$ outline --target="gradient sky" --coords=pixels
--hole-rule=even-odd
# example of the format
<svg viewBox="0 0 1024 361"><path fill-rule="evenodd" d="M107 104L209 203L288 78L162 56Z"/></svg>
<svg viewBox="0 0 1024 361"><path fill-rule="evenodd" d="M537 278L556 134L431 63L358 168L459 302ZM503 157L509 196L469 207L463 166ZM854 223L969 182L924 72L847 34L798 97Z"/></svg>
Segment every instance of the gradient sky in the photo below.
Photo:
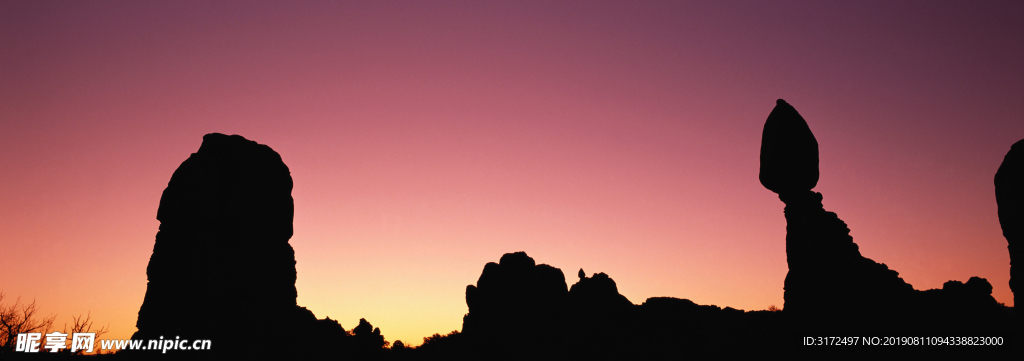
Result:
<svg viewBox="0 0 1024 361"><path fill-rule="evenodd" d="M1011 305L1008 252L997 221L993 176L1010 145L1024 136L1024 3L1018 1L686 2L510 1L317 2L127 1L3 1L0 8L0 286L9 299L36 300L42 312L56 314L58 326L85 312L112 330L105 338L129 338L146 290L146 270L159 224L155 217L161 194L174 170L199 147L205 133L239 134L275 149L290 168L294 185L298 303L351 329L365 317L389 339L419 344L424 336L461 329L465 287L476 282L485 264L517 250L563 270L571 286L578 270L608 273L633 304L660 295L749 310L782 305L786 266L784 203L758 183L758 154L763 123L779 97L789 101L805 118L819 141L824 206L848 223L863 254L896 270L917 289L939 288L948 279L988 278L998 301Z"/></svg>

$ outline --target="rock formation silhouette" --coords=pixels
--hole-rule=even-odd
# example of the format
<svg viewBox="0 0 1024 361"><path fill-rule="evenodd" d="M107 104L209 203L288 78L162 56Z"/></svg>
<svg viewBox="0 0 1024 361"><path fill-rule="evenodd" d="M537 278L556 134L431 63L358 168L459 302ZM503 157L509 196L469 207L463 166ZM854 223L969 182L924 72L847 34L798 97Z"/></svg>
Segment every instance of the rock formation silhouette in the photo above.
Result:
<svg viewBox="0 0 1024 361"><path fill-rule="evenodd" d="M760 358L766 356L801 356L811 359L834 357L838 351L855 358L884 355L915 356L1007 356L1015 340L1009 332L1010 311L992 298L992 286L984 278L972 277L966 282L947 281L941 289L916 290L893 270L862 255L847 226L835 213L824 210L821 194L813 191L819 179L817 142L807 123L792 106L780 99L764 125L759 181L784 202L787 225L786 247L789 270L785 282L783 311L744 311L668 297L654 297L637 306L620 294L614 281L602 272L588 278L581 268L578 273L580 280L565 292L565 277L558 268L537 264L523 252L505 254L499 263L488 263L476 286L467 286L468 313L465 317L461 342L474 351L468 359L593 359ZM841 349L803 345L804 336L868 336L997 336L1008 345L981 348L915 347L891 348L868 346ZM1020 234L1020 178L1022 142L1015 145L996 178L1001 220L1012 252Z"/></svg>
<svg viewBox="0 0 1024 361"><path fill-rule="evenodd" d="M819 176L817 143L806 122L794 108L780 98L765 123L762 141L760 179L764 186L777 194L786 206L784 211L787 222L786 251L789 268L784 287L784 311L799 331L812 334L858 331L897 332L962 332L966 330L991 330L1006 312L991 296L991 286L986 280L975 277L965 284L957 281L946 282L942 290L917 291L885 265L862 256L846 224L834 213L823 210L821 194L811 190L816 184Z"/></svg>
<svg viewBox="0 0 1024 361"><path fill-rule="evenodd" d="M698 305L688 300L668 297L650 298L641 305L635 305L618 292L616 284L607 274L599 273L589 277L580 269L580 280L567 291L564 276L560 269L543 264L539 265L523 252L505 254L498 263L487 263L477 285L468 285L466 294L469 312L465 317L460 341L471 351L467 359L650 359L690 356L748 356L769 354L786 345L786 333L780 331L781 313L740 311L730 308ZM729 347L738 340L745 340L745 347ZM450 351L445 357L454 358Z"/></svg>
<svg viewBox="0 0 1024 361"><path fill-rule="evenodd" d="M1010 257L1010 278L1009 285L1014 295L1015 310L1020 303L1019 291L1024 291L1024 265L1019 264L1024 256L1024 140L1021 140L1012 145L996 173L994 181L999 220L1004 236L1007 240ZM1024 316L1018 312L1016 317L1018 331L1024 331Z"/></svg>
<svg viewBox="0 0 1024 361"><path fill-rule="evenodd" d="M466 291L466 300L469 311L464 317L462 335L478 350L490 352L499 350L509 356L543 354L555 348L564 327L561 321L561 315L568 293L564 275L561 270L545 264L538 265L524 252L504 254L498 263L487 263L476 285L468 285Z"/></svg>
<svg viewBox="0 0 1024 361"><path fill-rule="evenodd" d="M779 194L805 193L815 187L819 179L818 158L818 144L807 124L794 108L780 98L770 114L763 129L760 157L759 181L768 189Z"/></svg>
<svg viewBox="0 0 1024 361"><path fill-rule="evenodd" d="M201 147L179 166L172 176L161 198L157 219L161 222L147 272L149 282L137 322L138 331L132 338L148 340L162 337L196 339L211 339L213 351L233 352L263 352L259 340L272 339L274 349L291 351L311 337L344 336L344 330L333 320L317 320L310 311L296 304L296 274L294 252L288 241L292 235L293 201L291 196L292 182L289 170L278 154L269 147L238 136L213 133L204 136ZM315 336L303 331L318 331Z"/></svg>
<svg viewBox="0 0 1024 361"><path fill-rule="evenodd" d="M1009 311L992 298L992 286L983 278L946 282L941 289L918 291L886 266L862 256L845 223L835 213L824 211L821 194L813 191L819 179L817 142L807 123L791 105L780 99L764 125L759 180L785 203L787 265L783 311L745 311L669 297L651 297L638 306L625 297L608 274L578 272L579 280L569 288L561 269L537 263L523 252L504 254L497 263L487 263L476 285L467 285L463 331L429 337L420 348L410 349L397 341L389 354L382 333L363 318L350 334L332 319L317 320L311 311L297 305L295 258L291 245L293 208L291 175L279 155L270 148L236 135L207 134L201 147L177 168L162 196L157 216L161 223L147 273L149 282L133 339L183 338L213 340L213 351L204 356L246 358L291 356L367 359L657 359L708 358L741 359L802 355L818 358L835 355L835 348L793 353L804 336L1007 336ZM1022 279L1012 260L1020 257L1024 206L1024 143L1012 146L995 178L999 217L1011 251L1011 287L1016 292ZM965 349L951 350L962 355L1007 355L1006 348ZM856 356L891 352L889 348L859 348ZM922 353L949 356L949 348L930 348ZM901 349L903 354L920 355L919 349ZM182 351L180 356L192 358L205 355Z"/></svg>
<svg viewBox="0 0 1024 361"><path fill-rule="evenodd" d="M569 297L570 307L580 310L592 310L595 312L612 312L634 306L625 296L620 294L614 281L606 273L598 273L593 275L593 277L587 277L581 272L580 280L570 288L568 295Z"/></svg>
<svg viewBox="0 0 1024 361"><path fill-rule="evenodd" d="M635 305L619 292L616 283L606 273L597 273L588 278L580 269L579 281L570 287L564 313L566 328L564 341L573 346L572 355L580 359L623 358L633 354L633 347L637 345L640 337L639 333L617 332L607 332L607 330L636 330L640 325L639 312L640 307Z"/></svg>

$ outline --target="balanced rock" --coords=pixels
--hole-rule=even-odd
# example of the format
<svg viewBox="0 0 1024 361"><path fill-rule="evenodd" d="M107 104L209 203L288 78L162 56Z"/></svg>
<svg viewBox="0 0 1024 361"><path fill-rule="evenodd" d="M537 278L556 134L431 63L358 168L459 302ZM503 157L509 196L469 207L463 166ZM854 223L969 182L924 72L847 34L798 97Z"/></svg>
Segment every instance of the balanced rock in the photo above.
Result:
<svg viewBox="0 0 1024 361"><path fill-rule="evenodd" d="M764 125L760 155L760 168L759 179L763 186L776 193L799 191L808 191L815 187L819 178L818 159L818 145L806 122L794 108L783 100L778 98L777 104L770 114Z"/></svg>
<svg viewBox="0 0 1024 361"><path fill-rule="evenodd" d="M951 280L942 290L918 291L885 265L862 256L850 233L850 229L835 213L824 210L820 193L811 191L818 179L818 157L817 144L806 123L792 106L780 100L765 123L762 147L760 180L765 187L778 194L786 206L784 211L787 222L786 249L789 269L784 286L784 310L800 333L814 333L857 330L861 331L912 332L946 330L961 330L971 327L990 330L1002 327L1003 311L991 295L991 286L982 278L973 278L966 284Z"/></svg>

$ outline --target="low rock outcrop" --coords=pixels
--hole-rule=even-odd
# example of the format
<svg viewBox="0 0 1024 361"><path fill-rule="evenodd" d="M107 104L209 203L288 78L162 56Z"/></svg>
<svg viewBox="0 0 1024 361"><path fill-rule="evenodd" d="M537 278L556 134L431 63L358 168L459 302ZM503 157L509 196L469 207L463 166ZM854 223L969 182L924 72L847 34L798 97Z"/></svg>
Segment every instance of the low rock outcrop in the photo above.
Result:
<svg viewBox="0 0 1024 361"><path fill-rule="evenodd" d="M523 252L504 254L499 263L487 263L477 285L467 286L467 303L469 307L458 342L463 342L471 352L466 359L594 359L598 360L641 359L672 359L686 357L711 357L740 358L774 354L786 345L786 333L781 331L781 312L749 312L710 305L698 305L689 300L665 297L650 298L641 305L635 305L619 292L615 282L607 274L599 273L589 277L580 269L579 280L566 292L564 276L558 268L537 264ZM746 340L744 347L732 347L737 340ZM460 358L452 352L446 358Z"/></svg>
<svg viewBox="0 0 1024 361"><path fill-rule="evenodd" d="M522 252L504 254L498 263L487 263L476 285L468 285L466 291L466 300L469 310L464 319L462 335L477 349L509 354L537 354L554 348L564 329L562 315L568 293L564 275L560 269L544 264L537 265L534 260Z"/></svg>

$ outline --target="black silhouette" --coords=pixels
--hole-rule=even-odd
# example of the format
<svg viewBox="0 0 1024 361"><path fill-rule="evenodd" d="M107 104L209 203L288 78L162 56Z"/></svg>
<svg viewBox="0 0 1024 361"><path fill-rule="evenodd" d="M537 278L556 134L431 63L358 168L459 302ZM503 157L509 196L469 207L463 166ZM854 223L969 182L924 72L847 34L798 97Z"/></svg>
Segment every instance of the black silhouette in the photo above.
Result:
<svg viewBox="0 0 1024 361"><path fill-rule="evenodd" d="M4 301L6 294L0 290L0 355L6 355L15 351L17 338L20 333L45 332L50 329L56 319L56 315L51 315L43 317L39 313L35 300L29 303L22 303L19 296L8 306ZM75 325L76 329L79 325L79 319L75 318ZM102 332L106 332L104 328Z"/></svg>
<svg viewBox="0 0 1024 361"><path fill-rule="evenodd" d="M845 224L835 214L824 210L821 203L822 194L811 191L819 178L817 143L804 120L791 105L780 99L766 121L762 138L760 180L765 187L777 193L786 206L787 232L786 247L789 272L785 281L784 310L804 324L819 323L822 328L832 324L843 328L865 320L853 310L859 310L866 314L885 317L878 312L904 312L890 305L905 302L914 289L884 265L862 257Z"/></svg>
<svg viewBox="0 0 1024 361"><path fill-rule="evenodd" d="M476 285L468 285L466 291L466 302L470 312L464 316L462 336L480 352L504 354L513 357L543 354L555 349L564 329L564 321L561 317L568 293L564 276L559 269L544 264L538 265L523 252L504 254L499 263L487 263Z"/></svg>
<svg viewBox="0 0 1024 361"><path fill-rule="evenodd" d="M359 323L352 331L354 338L354 342L357 348L371 350L380 349L388 345L388 343L381 334L380 329L374 327L364 319L360 319Z"/></svg>
<svg viewBox="0 0 1024 361"><path fill-rule="evenodd" d="M212 351L227 353L266 353L265 349L291 352L298 349L312 337L343 336L344 332L334 320L317 320L311 311L296 305L296 275L294 253L288 242L292 235L293 201L291 196L292 180L289 171L278 154L268 147L235 135L207 134L198 152L192 154L174 173L162 196L157 216L161 223L147 271L149 282L137 323L138 331L132 338L146 340L162 338L212 339ZM259 343L261 339L273 340L273 345Z"/></svg>
<svg viewBox="0 0 1024 361"><path fill-rule="evenodd" d="M1008 311L991 297L991 285L984 279L973 277L966 284L956 281L947 282L941 290L916 291L893 270L861 255L849 232L846 224L833 213L823 210L821 193L811 191L818 181L817 144L805 121L792 106L780 99L766 121L762 140L760 180L765 187L777 193L786 206L787 233L786 246L789 271L785 281L784 310L800 334L829 334L853 331L875 333L946 335L967 332L977 335L1002 333Z"/></svg>
<svg viewBox="0 0 1024 361"><path fill-rule="evenodd" d="M1009 285L1014 294L1014 300L1015 306L1020 304L1019 291L1023 289L1021 284L1024 280L1024 268L1020 263L1015 266L1014 260L1020 261L1024 255L1024 140L1021 140L1012 145L995 175L995 188L999 219L1004 235L1008 242L1008 248L1010 256L1010 278ZM1018 331L1024 331L1024 315L1018 315L1017 320Z"/></svg>
<svg viewBox="0 0 1024 361"><path fill-rule="evenodd" d="M833 356L838 350L800 345L806 336L1000 336L1008 346L1016 342L1009 330L1012 311L993 300L991 285L983 278L946 282L941 289L917 291L895 271L861 255L844 222L823 208L821 194L812 191L819 179L817 143L805 120L781 98L765 123L761 152L760 182L786 203L788 274L785 281L785 302L783 310L743 311L668 297L651 297L638 306L619 293L615 281L602 272L589 277L580 268L577 282L569 288L561 269L537 263L523 252L504 254L498 263L487 263L476 285L467 285L463 330L424 338L424 344L414 349L397 340L390 349L382 333L363 318L350 333L332 318L317 320L312 312L296 304L294 252L288 242L292 234L292 179L280 156L270 148L236 135L207 134L200 148L176 170L162 196L157 218L162 221L148 270L149 284L133 338L147 340L163 336L214 340L211 353L182 352L171 355L255 358L269 355L353 359L604 359L763 358L767 356ZM1011 288L1023 279L1012 266L1012 258L1020 251L1024 210L1024 144L1023 140L1012 147L995 178L1000 220L1011 251ZM841 350L857 357L882 353L948 355L1008 355L1009 347L963 348L860 348Z"/></svg>
<svg viewBox="0 0 1024 361"><path fill-rule="evenodd" d="M476 286L467 286L467 303L470 312L465 316L461 342L469 349L468 359L623 359L723 355L736 357L766 355L779 352L789 339L781 328L781 314L764 311L748 312L714 306L699 306L689 300L663 297L649 299L641 305L635 305L618 292L615 282L603 272L588 277L580 270L580 279L567 293L563 273L558 269L544 264L538 265L523 252L504 254L499 263L488 263ZM728 347L740 339L746 340L744 347ZM441 353L446 359L459 354Z"/></svg>
<svg viewBox="0 0 1024 361"><path fill-rule="evenodd" d="M468 347L465 342L461 333L456 330L444 335L437 333L429 337L424 337L423 343L419 346L415 348L415 352L423 359L440 360L458 360L469 359Z"/></svg>

